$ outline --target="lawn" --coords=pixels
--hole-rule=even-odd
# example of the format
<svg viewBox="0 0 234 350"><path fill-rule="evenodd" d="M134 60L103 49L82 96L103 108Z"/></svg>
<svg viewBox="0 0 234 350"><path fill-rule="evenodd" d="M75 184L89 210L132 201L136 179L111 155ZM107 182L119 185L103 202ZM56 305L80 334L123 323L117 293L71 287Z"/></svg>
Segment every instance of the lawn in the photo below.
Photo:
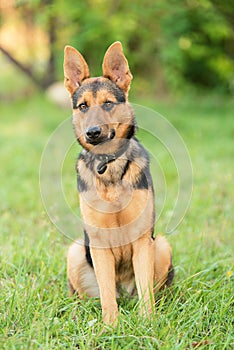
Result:
<svg viewBox="0 0 234 350"><path fill-rule="evenodd" d="M50 135L61 122L70 116L70 112L56 107L42 95L36 95L25 101L10 102L1 103L0 135L1 159L0 184L1 198L0 209L1 261L0 282L1 286L0 303L1 326L0 331L0 349L172 349L234 349L233 317L234 297L233 235L234 219L233 213L234 199L234 122L233 117L234 105L233 101L217 97L187 98L176 101L159 102L142 100L136 102L157 110L171 122L183 138L191 158L193 169L193 194L189 209L181 223L168 237L173 248L176 275L173 287L159 293L156 299L156 311L151 320L146 320L139 317L137 311L137 299L129 300L126 296L119 301L120 313L120 321L116 330L104 326L101 320L100 302L96 300L81 301L67 297L66 264L66 251L71 241L52 225L42 204L39 186L39 166L43 149ZM160 144L154 143L144 130L139 130L139 138L149 150L156 154L163 170L167 189L167 196L164 207L156 226L156 232L164 232L176 193L177 173L170 156ZM73 144L65 159L63 171L65 193L71 209L78 212L78 204L76 190L76 177L74 165L79 146ZM154 164L152 164L152 172L154 177Z"/></svg>

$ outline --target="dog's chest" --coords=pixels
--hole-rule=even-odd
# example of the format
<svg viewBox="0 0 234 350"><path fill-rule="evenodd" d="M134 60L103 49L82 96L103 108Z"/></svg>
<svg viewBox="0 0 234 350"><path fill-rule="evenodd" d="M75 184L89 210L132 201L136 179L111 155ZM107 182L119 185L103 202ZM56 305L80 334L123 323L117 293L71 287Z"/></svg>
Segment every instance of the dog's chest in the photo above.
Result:
<svg viewBox="0 0 234 350"><path fill-rule="evenodd" d="M101 176L95 175L95 167L89 168L82 160L77 168L81 179L86 182L79 194L81 212L84 226L89 236L91 245L99 247L117 247L125 245L138 239L140 235L152 228L154 223L154 209L153 192L151 188L147 189L142 187L137 188L134 184L141 169L132 162L129 166L124 176L120 177L120 173L113 165L120 166L117 164L109 164L105 173ZM109 181L111 176L117 176L117 181Z"/></svg>
<svg viewBox="0 0 234 350"><path fill-rule="evenodd" d="M93 208L97 209L97 211L109 214L118 212L127 207L131 201L134 190L130 181L126 181L124 177L121 176L123 169L126 164L126 161L117 160L119 161L111 163L113 164L108 164L107 168L105 172L102 176L98 175L94 172L96 168L95 169L95 165L92 172L86 167L80 167L78 170L81 178L85 179L86 183L86 187L84 191L80 191L80 198L85 201L87 205Z"/></svg>

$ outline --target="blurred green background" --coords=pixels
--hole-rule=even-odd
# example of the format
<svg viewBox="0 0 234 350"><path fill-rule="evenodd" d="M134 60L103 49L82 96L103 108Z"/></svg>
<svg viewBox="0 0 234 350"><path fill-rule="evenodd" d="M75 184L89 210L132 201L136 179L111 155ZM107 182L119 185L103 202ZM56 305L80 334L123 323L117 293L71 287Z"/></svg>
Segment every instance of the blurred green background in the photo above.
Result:
<svg viewBox="0 0 234 350"><path fill-rule="evenodd" d="M122 42L135 80L134 85L136 93L161 97L180 92L197 91L209 92L214 90L223 94L234 94L234 20L233 1L229 0L222 1L216 0L148 0L144 1L136 0L128 2L123 0L97 0L79 1L75 3L71 0L35 0L27 1L1 0L0 31L1 50L15 66L25 74L35 86L43 90L55 81L63 79L62 63L63 59L63 47L67 44L74 46L81 51L91 66L92 75L101 75L100 68L104 52L111 43L117 40ZM7 92L17 91L18 97L29 92L29 86L19 89L17 85L19 78L15 71L13 82L9 80L10 67L6 65L5 59L1 56L1 75L6 84L1 84L0 96L7 98Z"/></svg>
<svg viewBox="0 0 234 350"><path fill-rule="evenodd" d="M234 15L233 0L148 0L144 1L102 0L75 1L67 0L36 0L27 1L0 0L0 149L1 159L0 182L0 237L1 241L0 262L0 312L1 318L0 349L163 349L234 349L233 320L233 291L234 269L233 259L234 195ZM39 183L39 170L42 152L49 138L58 125L72 114L63 82L63 51L65 44L73 45L83 54L89 64L92 75L100 75L103 56L108 46L115 40L121 40L134 78L130 94L130 101L152 108L167 118L183 138L190 154L193 168L193 195L189 209L179 227L168 238L172 246L176 276L174 286L156 296L156 312L150 324L137 315L136 301L120 300L120 324L117 330L104 329L99 302L67 298L66 269L66 251L71 242L51 224L41 201ZM155 233L164 232L176 200L178 181L177 169L167 149L157 140L153 140L147 132L139 130L138 137L145 147L156 155L164 174L167 189L165 205L156 225ZM64 193L71 210L78 212L75 163L80 149L74 139L74 143L66 155L61 172ZM158 202L158 180L153 158L151 169L156 190L156 205ZM152 133L157 129L157 123L152 122Z"/></svg>

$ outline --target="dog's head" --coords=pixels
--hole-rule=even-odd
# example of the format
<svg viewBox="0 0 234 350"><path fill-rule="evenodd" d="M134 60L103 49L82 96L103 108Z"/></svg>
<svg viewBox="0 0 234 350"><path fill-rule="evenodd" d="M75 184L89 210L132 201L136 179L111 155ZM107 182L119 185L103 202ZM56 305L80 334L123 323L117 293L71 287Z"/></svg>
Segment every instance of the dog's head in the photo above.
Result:
<svg viewBox="0 0 234 350"><path fill-rule="evenodd" d="M115 153L119 148L125 139L129 139L134 135L136 126L133 112L127 101L132 76L120 42L114 42L108 49L104 57L102 68L103 68L103 76L96 78L90 78L88 65L83 57L77 50L70 46L65 46L64 65L65 85L70 95L73 107L73 123L77 139L84 148L95 153L101 154Z"/></svg>

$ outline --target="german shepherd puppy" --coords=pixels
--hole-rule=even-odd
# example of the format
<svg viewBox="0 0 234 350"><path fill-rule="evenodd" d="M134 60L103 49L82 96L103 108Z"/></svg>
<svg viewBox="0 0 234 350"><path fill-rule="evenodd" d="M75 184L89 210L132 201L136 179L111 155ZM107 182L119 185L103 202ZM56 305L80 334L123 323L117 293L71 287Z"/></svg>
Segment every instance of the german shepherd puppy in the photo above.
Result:
<svg viewBox="0 0 234 350"><path fill-rule="evenodd" d="M140 314L150 314L154 303L154 291L165 285L169 285L173 278L173 272L170 246L166 239L159 235L154 239L153 234L155 218L154 194L151 176L149 170L149 157L146 151L134 136L136 131L136 122L133 110L128 102L128 93L132 76L120 42L115 42L108 49L104 57L102 77L90 78L88 65L83 57L77 50L70 46L65 47L64 67L65 85L70 95L73 108L73 124L77 140L83 148L77 162L79 198L84 229L84 240L73 243L69 250L67 266L70 294L77 292L80 297L100 297L104 322L108 324L117 325L118 309L116 299L122 290L126 290L132 295L137 291L140 302Z"/></svg>

